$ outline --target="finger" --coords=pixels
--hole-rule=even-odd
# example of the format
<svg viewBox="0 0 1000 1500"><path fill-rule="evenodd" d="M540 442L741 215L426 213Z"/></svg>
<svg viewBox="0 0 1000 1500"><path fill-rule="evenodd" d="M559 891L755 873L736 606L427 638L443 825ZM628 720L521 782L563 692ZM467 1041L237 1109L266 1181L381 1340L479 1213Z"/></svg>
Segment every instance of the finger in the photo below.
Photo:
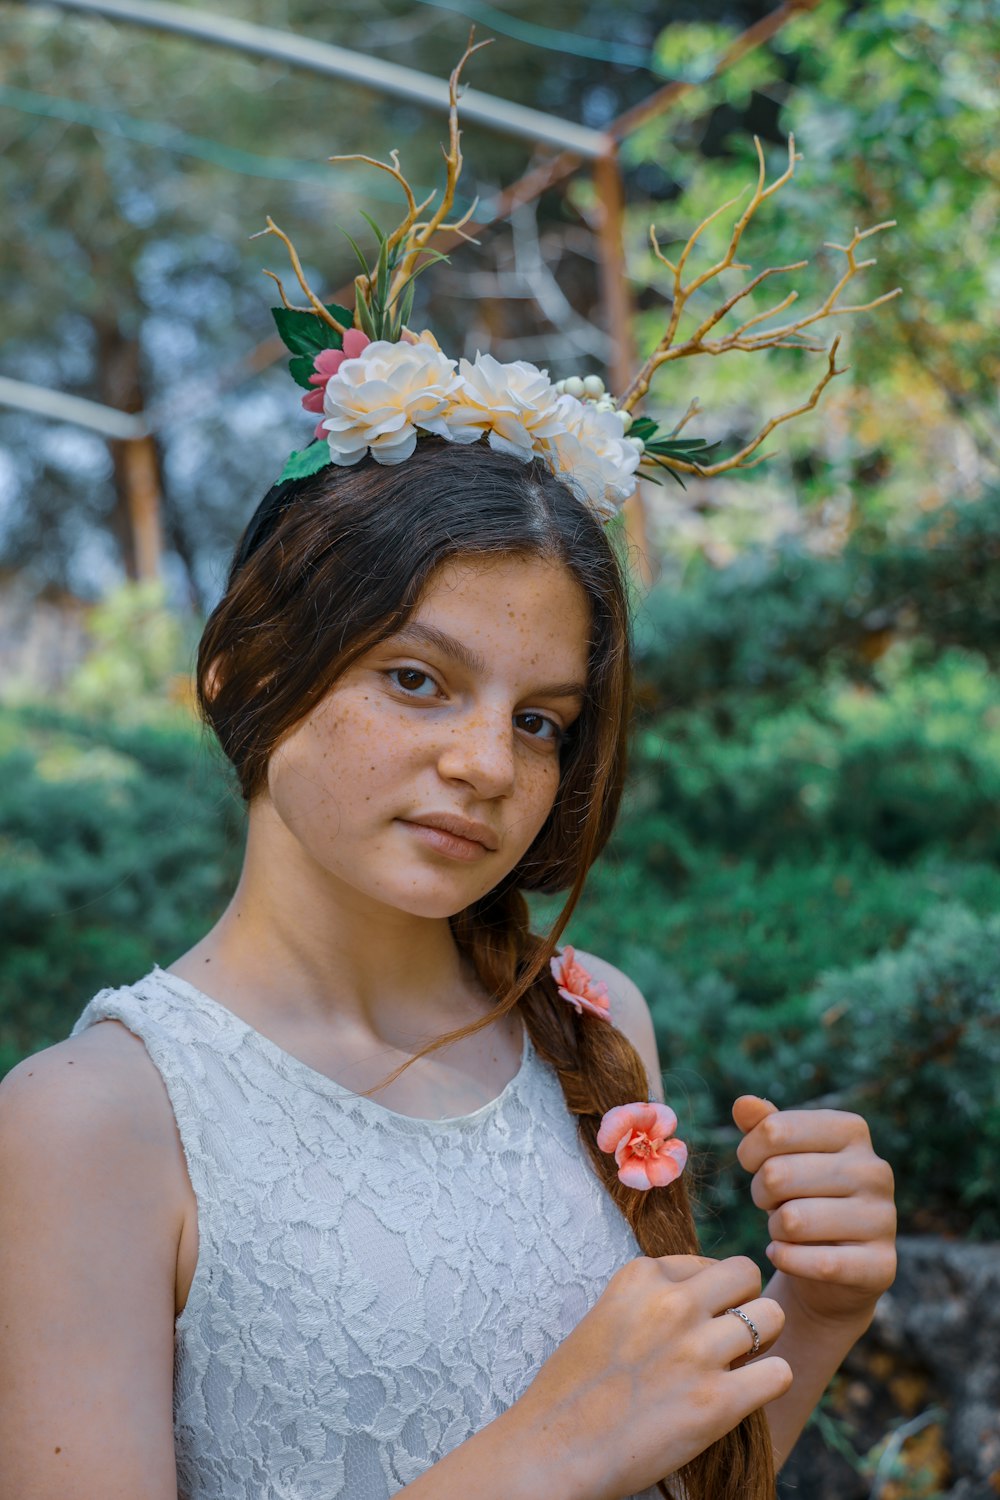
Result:
<svg viewBox="0 0 1000 1500"><path fill-rule="evenodd" d="M749 1257L737 1255L721 1260L699 1271L692 1281L701 1309L705 1315L711 1317L731 1306L739 1306L760 1296L762 1287L762 1272Z"/></svg>
<svg viewBox="0 0 1000 1500"><path fill-rule="evenodd" d="M872 1294L879 1294L893 1283L896 1270L896 1252L891 1239L861 1245L849 1244L818 1246L790 1244L779 1241L768 1247L768 1255L777 1270L802 1279L852 1288Z"/></svg>
<svg viewBox="0 0 1000 1500"><path fill-rule="evenodd" d="M770 1114L777 1112L778 1106L760 1096L744 1095L736 1099L732 1108L732 1114L734 1121L742 1132L747 1133Z"/></svg>
<svg viewBox="0 0 1000 1500"><path fill-rule="evenodd" d="M772 1355L765 1358L756 1359L729 1373L727 1390L734 1404L732 1410L738 1410L739 1416L734 1427L753 1411L787 1393L793 1384L793 1373L787 1361L780 1356Z"/></svg>
<svg viewBox="0 0 1000 1500"><path fill-rule="evenodd" d="M797 1153L771 1156L756 1171L751 1183L751 1197L756 1206L769 1211L792 1199L827 1197L844 1199L862 1191L878 1195L891 1190L888 1164L873 1155L846 1150L834 1153Z"/></svg>
<svg viewBox="0 0 1000 1500"><path fill-rule="evenodd" d="M797 1198L783 1204L768 1215L768 1232L773 1240L802 1244L830 1244L838 1242L867 1242L894 1234L896 1226L896 1212L891 1200L865 1195L856 1195L848 1199L828 1198Z"/></svg>
<svg viewBox="0 0 1000 1500"><path fill-rule="evenodd" d="M683 1282L696 1275L705 1268L718 1263L715 1258L691 1254L689 1255L670 1255L657 1257L658 1264L672 1282Z"/></svg>
<svg viewBox="0 0 1000 1500"><path fill-rule="evenodd" d="M836 1152L856 1142L865 1142L870 1146L870 1135L867 1124L861 1116L842 1111L817 1109L813 1110L781 1110L768 1114L746 1134L737 1148L737 1158L746 1170L754 1173L771 1155L788 1152Z"/></svg>
<svg viewBox="0 0 1000 1500"><path fill-rule="evenodd" d="M731 1364L733 1360L759 1356L763 1350L772 1345L781 1334L785 1321L785 1314L780 1304L772 1298L761 1297L735 1304L756 1326L761 1344L756 1356L752 1354L753 1332L741 1318L726 1310L711 1319L709 1335L713 1351L721 1363Z"/></svg>

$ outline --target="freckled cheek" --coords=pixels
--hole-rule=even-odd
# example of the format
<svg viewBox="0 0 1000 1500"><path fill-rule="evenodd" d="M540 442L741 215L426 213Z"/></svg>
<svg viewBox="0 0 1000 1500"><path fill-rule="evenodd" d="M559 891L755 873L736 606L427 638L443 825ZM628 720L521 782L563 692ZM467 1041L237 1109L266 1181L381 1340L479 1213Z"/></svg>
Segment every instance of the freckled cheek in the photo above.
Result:
<svg viewBox="0 0 1000 1500"><path fill-rule="evenodd" d="M404 766L411 761L419 737L413 733L413 722L407 722L400 713L392 713L392 706L371 701L366 697L331 705L310 724L310 753L327 767L334 766L338 775L369 774Z"/></svg>
<svg viewBox="0 0 1000 1500"><path fill-rule="evenodd" d="M403 759L398 738L380 731L371 704L333 701L322 704L279 748L272 763L272 778L281 803L291 811L311 815L324 822L331 818L340 824L347 809L367 802L387 776L395 774L392 763Z"/></svg>
<svg viewBox="0 0 1000 1500"><path fill-rule="evenodd" d="M558 790L559 778L558 762L554 756L551 765L533 763L520 768L517 786L511 811L513 828L519 827L523 834L517 841L528 847L550 813Z"/></svg>

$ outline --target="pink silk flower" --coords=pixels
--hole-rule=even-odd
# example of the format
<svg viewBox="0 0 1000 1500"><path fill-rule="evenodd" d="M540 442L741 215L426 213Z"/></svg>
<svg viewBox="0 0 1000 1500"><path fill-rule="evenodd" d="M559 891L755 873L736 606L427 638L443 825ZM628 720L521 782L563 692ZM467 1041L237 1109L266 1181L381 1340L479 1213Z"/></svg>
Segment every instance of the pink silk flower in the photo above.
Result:
<svg viewBox="0 0 1000 1500"><path fill-rule="evenodd" d="M618 1177L627 1186L641 1190L668 1185L679 1177L687 1161L688 1151L685 1142L672 1138L677 1125L676 1113L668 1106L655 1101L646 1102L636 1101L612 1108L604 1114L597 1136L599 1150L614 1154L619 1168Z"/></svg>
<svg viewBox="0 0 1000 1500"><path fill-rule="evenodd" d="M324 413L324 397L326 385L330 378L337 373L345 359L357 358L371 341L362 331L352 328L344 332L342 349L323 349L315 357L313 363L314 372L309 378L310 384L316 388L301 397L303 407L308 411ZM325 430L321 422L316 429L316 437L323 437Z"/></svg>
<svg viewBox="0 0 1000 1500"><path fill-rule="evenodd" d="M589 973L576 959L573 947L567 945L559 956L550 959L550 969L562 998L574 1005L579 1014L586 1010L610 1021L610 1001L606 987L603 982L595 981Z"/></svg>

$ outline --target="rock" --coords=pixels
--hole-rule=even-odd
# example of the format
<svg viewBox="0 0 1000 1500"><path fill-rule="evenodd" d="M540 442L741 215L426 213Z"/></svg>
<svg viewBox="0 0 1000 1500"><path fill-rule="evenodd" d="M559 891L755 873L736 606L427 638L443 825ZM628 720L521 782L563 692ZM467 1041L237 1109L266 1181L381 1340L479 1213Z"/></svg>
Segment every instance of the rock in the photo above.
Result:
<svg viewBox="0 0 1000 1500"><path fill-rule="evenodd" d="M945 1431L956 1483L948 1500L995 1500L1000 1494L1000 1244L970 1244L938 1237L900 1237L897 1243L898 1267L895 1283L881 1298L865 1339L885 1349L914 1357L931 1375L948 1413Z"/></svg>
<svg viewBox="0 0 1000 1500"><path fill-rule="evenodd" d="M937 1235L899 1236L897 1280L879 1301L871 1326L850 1352L779 1476L778 1493L782 1500L995 1500L1000 1496L1000 1244L971 1244ZM878 1465L895 1433L894 1462Z"/></svg>

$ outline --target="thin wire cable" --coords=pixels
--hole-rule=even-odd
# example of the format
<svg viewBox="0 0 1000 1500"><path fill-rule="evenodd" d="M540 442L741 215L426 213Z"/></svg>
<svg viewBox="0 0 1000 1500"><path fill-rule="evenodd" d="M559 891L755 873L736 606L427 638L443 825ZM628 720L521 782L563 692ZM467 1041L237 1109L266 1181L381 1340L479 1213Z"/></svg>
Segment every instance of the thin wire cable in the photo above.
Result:
<svg viewBox="0 0 1000 1500"><path fill-rule="evenodd" d="M450 91L447 80L381 58L358 52L303 34L260 25L227 13L214 13L197 6L177 4L175 0L54 0L63 9L84 15L97 15L285 62L326 76L342 78L437 109L449 109ZM605 132L466 86L462 96L465 122L477 121L508 134L568 150L585 159L596 160L609 150Z"/></svg>
<svg viewBox="0 0 1000 1500"><path fill-rule="evenodd" d="M627 43L602 41L523 20L480 0L417 0L420 4L437 9L444 9L519 41L541 49L561 52L595 60L640 68L659 77L671 77L648 49Z"/></svg>
<svg viewBox="0 0 1000 1500"><path fill-rule="evenodd" d="M286 181L323 181L327 184L348 187L349 170L320 163L281 157L266 157L207 138L190 134L180 129L141 119L70 98L0 85L0 105L24 113L56 119L135 141L144 145L205 161L240 174ZM376 179L363 183L364 196L396 202L400 193ZM359 174L355 172L350 187L358 192L362 186ZM426 189L416 189L419 197L426 196ZM459 211L470 205L470 199Z"/></svg>

